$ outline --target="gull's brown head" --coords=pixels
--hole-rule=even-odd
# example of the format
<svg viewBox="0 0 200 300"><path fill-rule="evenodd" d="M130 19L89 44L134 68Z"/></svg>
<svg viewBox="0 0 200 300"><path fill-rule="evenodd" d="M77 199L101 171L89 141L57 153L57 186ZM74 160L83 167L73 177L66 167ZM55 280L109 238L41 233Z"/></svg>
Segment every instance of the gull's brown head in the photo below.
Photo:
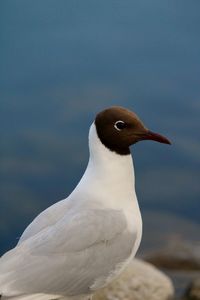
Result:
<svg viewBox="0 0 200 300"><path fill-rule="evenodd" d="M119 154L124 155L130 154L130 146L140 141L145 140L151 140L167 144L171 144L169 140L165 137L157 133L152 132L146 127L135 113L122 107L117 106L113 106L97 114L95 121L96 128L98 136L101 141L105 146L111 150Z"/></svg>

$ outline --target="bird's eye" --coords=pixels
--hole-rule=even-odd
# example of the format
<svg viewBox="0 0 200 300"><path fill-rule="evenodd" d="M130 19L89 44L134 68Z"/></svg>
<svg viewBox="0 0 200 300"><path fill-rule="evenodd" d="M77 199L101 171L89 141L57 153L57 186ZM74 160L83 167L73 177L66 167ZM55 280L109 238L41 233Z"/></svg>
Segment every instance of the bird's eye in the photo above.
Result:
<svg viewBox="0 0 200 300"><path fill-rule="evenodd" d="M119 131L120 131L126 127L126 123L120 120L116 122L115 121L114 127Z"/></svg>

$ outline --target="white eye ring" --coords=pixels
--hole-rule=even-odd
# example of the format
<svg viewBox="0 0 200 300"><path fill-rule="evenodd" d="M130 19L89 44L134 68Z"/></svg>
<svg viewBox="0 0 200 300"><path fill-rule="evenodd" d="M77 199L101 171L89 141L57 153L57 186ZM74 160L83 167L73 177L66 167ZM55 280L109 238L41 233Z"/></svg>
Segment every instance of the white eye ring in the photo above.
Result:
<svg viewBox="0 0 200 300"><path fill-rule="evenodd" d="M124 127L125 129L125 125L126 125L124 121L120 120L119 120L115 122L114 126L116 130L121 131Z"/></svg>

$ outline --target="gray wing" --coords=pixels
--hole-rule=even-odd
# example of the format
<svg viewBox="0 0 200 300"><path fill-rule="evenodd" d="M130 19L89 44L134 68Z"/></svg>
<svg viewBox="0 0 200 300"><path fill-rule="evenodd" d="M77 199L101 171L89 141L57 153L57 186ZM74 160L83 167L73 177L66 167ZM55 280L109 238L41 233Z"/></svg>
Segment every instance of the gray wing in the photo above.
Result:
<svg viewBox="0 0 200 300"><path fill-rule="evenodd" d="M132 251L136 237L136 232L130 233L127 229L127 224L123 213L115 210L86 210L79 213L74 213L59 221L55 226L49 227L23 242L18 246L3 256L0 260L0 292L5 294L11 292L32 294L33 293L60 294L68 296L82 294L90 292L90 289L95 283L103 278L107 278L111 272L115 270L116 265L125 260L129 257Z"/></svg>
<svg viewBox="0 0 200 300"><path fill-rule="evenodd" d="M19 240L18 243L19 244L29 238L40 232L42 230L48 227L53 225L61 219L65 215L67 210L71 208L72 202L70 202L68 198L63 200L62 200L52 205L39 214L29 225L25 230Z"/></svg>

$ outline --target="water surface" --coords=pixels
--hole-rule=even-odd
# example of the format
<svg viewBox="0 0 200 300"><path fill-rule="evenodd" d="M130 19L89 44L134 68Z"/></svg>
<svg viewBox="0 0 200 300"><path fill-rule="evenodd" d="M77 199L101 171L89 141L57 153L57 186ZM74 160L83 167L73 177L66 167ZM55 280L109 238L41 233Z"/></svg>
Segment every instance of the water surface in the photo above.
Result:
<svg viewBox="0 0 200 300"><path fill-rule="evenodd" d="M15 0L11 1L3 0L0 5L0 66L0 77L1 108L0 117L1 151L0 224L1 253L15 245L18 237L26 226L40 211L56 201L66 197L78 182L87 164L88 156L87 141L88 129L95 115L99 110L112 105L121 105L135 110L150 128L169 137L173 143L171 147L150 142L142 142L132 148L136 172L136 180L137 192L142 212L155 211L183 218L199 223L200 197L200 132L199 118L200 112L200 32L200 1L126 1L93 1L89 0L63 1L44 0L40 1Z"/></svg>

